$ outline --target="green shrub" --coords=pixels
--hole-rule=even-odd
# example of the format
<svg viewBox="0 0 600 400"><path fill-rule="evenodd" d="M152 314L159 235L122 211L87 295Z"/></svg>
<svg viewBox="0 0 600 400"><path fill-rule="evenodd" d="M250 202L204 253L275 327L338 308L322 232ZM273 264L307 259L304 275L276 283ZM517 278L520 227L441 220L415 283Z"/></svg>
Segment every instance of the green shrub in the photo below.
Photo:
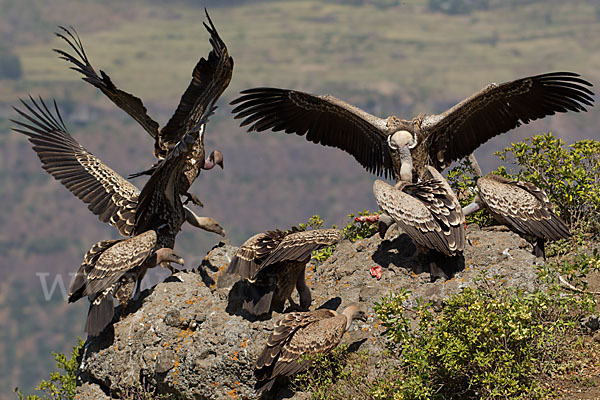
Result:
<svg viewBox="0 0 600 400"><path fill-rule="evenodd" d="M71 351L71 357L69 360L63 353L53 353L57 366L62 372L51 372L49 381L43 380L35 389L46 393L43 397L32 395L24 396L16 387L15 392L19 400L70 400L74 398L76 385L76 374L79 364L77 359L81 352L85 341L78 337L78 342Z"/></svg>
<svg viewBox="0 0 600 400"><path fill-rule="evenodd" d="M524 141L515 143L501 151L496 153L502 160L518 165L518 171L509 171L502 167L498 168L498 173L509 178L531 182L545 191L553 202L559 215L574 229L597 232L600 224L600 141L592 140L582 140L568 146L559 138L547 133L529 138Z"/></svg>
<svg viewBox="0 0 600 400"><path fill-rule="evenodd" d="M406 304L411 294L407 292L385 297L375 308L400 364L394 372L391 379L381 379L370 391L375 399L475 399L542 398L549 394L549 389L543 386L541 377L558 370L579 331L578 317L590 310L588 303L576 297L544 292L524 293L514 289L466 289L449 299L439 317L435 317L427 303L411 307ZM406 316L408 310L414 317L414 329Z"/></svg>
<svg viewBox="0 0 600 400"><path fill-rule="evenodd" d="M311 366L308 370L297 375L293 381L294 386L302 391L311 392L311 399L316 400L368 399L369 384L365 381L364 372L367 360L367 355L363 353L350 353L347 345L341 344L329 353L307 356L303 358L310 360Z"/></svg>
<svg viewBox="0 0 600 400"><path fill-rule="evenodd" d="M378 224L375 222L355 222L355 214L349 214L348 216L350 220L342 230L344 238L352 242L373 236L375 234L378 232ZM364 210L360 212L359 211L358 216L364 216L373 214L368 210ZM375 213L379 215L379 212Z"/></svg>

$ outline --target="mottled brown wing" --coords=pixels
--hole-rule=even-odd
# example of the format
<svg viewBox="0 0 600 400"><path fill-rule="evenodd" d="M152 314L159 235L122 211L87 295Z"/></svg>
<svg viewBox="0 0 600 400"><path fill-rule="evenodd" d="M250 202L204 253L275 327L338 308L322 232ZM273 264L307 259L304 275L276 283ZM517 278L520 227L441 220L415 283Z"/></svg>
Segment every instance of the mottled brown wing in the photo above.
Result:
<svg viewBox="0 0 600 400"><path fill-rule="evenodd" d="M319 230L302 231L289 234L284 237L276 248L264 261L260 266L260 268L254 275L255 279L270 266L283 261L303 261L308 262L313 251L332 245L342 240L343 236L341 230L337 229L317 229Z"/></svg>
<svg viewBox="0 0 600 400"><path fill-rule="evenodd" d="M283 237L283 232L279 231L272 231L264 233L258 233L250 238L240 246L228 267L227 273L240 275L244 279L251 279L258 270L259 266L266 257L276 248Z"/></svg>
<svg viewBox="0 0 600 400"><path fill-rule="evenodd" d="M285 343L289 342L296 332L301 329L320 320L332 318L338 315L335 311L323 309L306 312L295 312L287 314L275 324L274 329L267 340L267 344L260 355L257 359L254 366L255 370L254 373L258 380L263 380L274 376L270 367L276 362Z"/></svg>
<svg viewBox="0 0 600 400"><path fill-rule="evenodd" d="M136 120L153 138L157 138L159 125L147 114L147 110L139 98L117 88L106 73L100 69L100 77L89 61L85 52L81 41L76 31L71 27L70 29L61 26L59 27L64 33L55 32L56 36L62 39L72 48L76 55L75 57L63 50L57 49L52 49L61 56L60 58L74 64L70 68L82 74L84 80L99 89L116 105Z"/></svg>
<svg viewBox="0 0 600 400"><path fill-rule="evenodd" d="M250 125L248 131L260 132L270 129L275 132L282 131L299 135L314 143L338 148L350 154L367 170L378 175L393 176L393 165L389 147L387 145L386 120L374 116L331 95L319 96L292 90L273 88L255 88L242 91L240 97L230 103L238 106L232 111L237 119L244 118L240 126Z"/></svg>
<svg viewBox="0 0 600 400"><path fill-rule="evenodd" d="M68 302L73 302L78 300L84 296L83 292L85 288L87 277L90 272L93 268L101 254L109 248L124 239L120 239L118 240L104 240L97 243L85 254L83 262L73 277L70 284L68 298Z"/></svg>
<svg viewBox="0 0 600 400"><path fill-rule="evenodd" d="M436 168L445 168L453 161L467 156L482 144L491 138L523 124L559 112L573 111L574 112L587 111L585 106L592 106L594 93L588 89L592 84L580 78L578 74L570 72L554 72L528 77L500 84L491 84L443 113L439 115L432 115L424 118L421 125L426 138L423 143L428 148L430 159Z"/></svg>
<svg viewBox="0 0 600 400"><path fill-rule="evenodd" d="M570 233L566 224L555 214L546 194L534 185L530 183L510 180L496 175L491 174L486 177L479 179L477 183L479 196L493 215L499 217L500 222L508 224L510 228L514 229L519 233L549 240L556 240L569 237Z"/></svg>
<svg viewBox="0 0 600 400"><path fill-rule="evenodd" d="M284 342L275 365L272 372L272 376L290 376L305 370L309 365L309 360L305 360L306 356L327 353L338 345L345 331L346 323L346 318L342 315L337 315L333 317L320 319L308 325L302 327L296 330L292 337Z"/></svg>
<svg viewBox="0 0 600 400"><path fill-rule="evenodd" d="M30 123L12 120L19 127L14 130L27 136L42 163L44 169L86 204L91 212L99 217L102 222L107 222L116 227L121 235L128 236L132 233L135 210L138 200L139 190L79 144L67 131L55 101L54 104L55 116L51 112L42 100L38 103L30 97L31 105L21 100L27 111L23 111L15 108L18 113Z"/></svg>
<svg viewBox="0 0 600 400"><path fill-rule="evenodd" d="M115 283L128 271L134 268L141 266L148 257L154 252L157 241L157 235L155 231L148 231L128 239L123 240L113 245L104 251L98 258L95 264L91 270L87 275L87 283L83 295L93 295L105 291Z"/></svg>
<svg viewBox="0 0 600 400"><path fill-rule="evenodd" d="M373 186L373 190L377 203L384 213L389 215L416 243L423 247L439 251L449 256L463 250L459 245L464 245L464 227L462 223L461 213L456 210L452 200L446 193L442 183L436 180L425 181L415 184L406 183L398 189L380 180L376 180Z"/></svg>
<svg viewBox="0 0 600 400"><path fill-rule="evenodd" d="M229 84L231 80L233 69L233 59L229 56L227 48L217 31L205 8L206 15L209 25L203 24L211 36L210 41L212 48L207 59L201 58L193 70L192 79L188 87L182 96L179 104L174 114L165 126L160 130L160 137L161 143L173 144L180 140L189 129L196 124L206 110L210 110Z"/></svg>

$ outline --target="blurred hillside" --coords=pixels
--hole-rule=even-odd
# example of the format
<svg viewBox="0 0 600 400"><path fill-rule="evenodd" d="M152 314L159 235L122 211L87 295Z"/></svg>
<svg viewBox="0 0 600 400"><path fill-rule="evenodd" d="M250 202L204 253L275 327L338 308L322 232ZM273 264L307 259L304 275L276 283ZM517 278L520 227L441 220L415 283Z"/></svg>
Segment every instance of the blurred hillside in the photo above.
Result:
<svg viewBox="0 0 600 400"><path fill-rule="evenodd" d="M418 113L439 113L491 82L499 82L550 71L575 71L594 84L600 82L600 6L597 1L519 0L462 0L396 1L392 0L282 1L178 1L166 7L159 2L72 0L0 0L0 59L12 61L0 65L0 96L0 249L4 254L0 266L0 375L0 400L12 398L12 388L18 385L28 392L53 366L51 350L67 352L83 329L87 304L66 305L58 288L46 302L39 274L43 273L50 288L58 273L66 283L89 247L99 240L117 236L112 228L99 222L84 205L44 171L26 139L10 130L13 106L28 93L56 99L71 133L79 142L124 176L152 164L152 139L127 116L72 71L50 49L67 47L52 34L60 24L77 28L93 66L108 73L117 86L142 98L151 115L164 125L189 82L194 63L209 52L208 34L202 26L205 5L235 61L234 77L207 132L207 147L224 151L226 168L203 173L191 189L206 205L197 213L217 217L236 246L255 232L299 223L318 213L330 224L342 224L349 212L376 207L370 188L374 177L363 171L351 156L305 142L302 138L271 134L246 134L230 116L230 102L241 89L257 86L289 87L316 93L330 93L378 115L414 116ZM517 129L484 145L477 154L485 170L493 169L498 161L491 153L516 140L544 131L552 131L568 142L598 136L600 113L594 108L588 113L555 116ZM194 267L219 237L185 227L176 244L188 267ZM144 179L133 181L141 188Z"/></svg>

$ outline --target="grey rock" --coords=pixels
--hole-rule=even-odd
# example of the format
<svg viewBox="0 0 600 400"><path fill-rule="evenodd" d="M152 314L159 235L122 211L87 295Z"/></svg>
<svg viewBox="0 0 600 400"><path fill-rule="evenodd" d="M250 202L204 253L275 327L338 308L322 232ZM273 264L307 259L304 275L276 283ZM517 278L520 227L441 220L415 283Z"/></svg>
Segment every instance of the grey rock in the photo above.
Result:
<svg viewBox="0 0 600 400"><path fill-rule="evenodd" d="M252 367L275 323L281 316L274 312L271 320L254 320L241 311L236 293L237 279L223 273L237 248L222 242L210 251L196 271L183 271L150 289L143 292L141 298L130 307L128 315L97 338L89 338L78 374L78 394L82 395L92 387L100 387L102 392L116 396L141 379L157 393L171 393L185 399L207 399L254 398ZM352 243L345 241L338 244L332 256L321 265L308 264L307 283L311 288L313 296L312 309L322 306L341 309L351 302L363 301L368 311L369 321L356 323L344 337L344 342L360 344L360 349L374 355L368 374L376 376L377 354L385 350L385 341L372 306L385 295L405 289L412 293L409 303L415 305L418 298L433 303L435 310L442 309L445 299L465 288L479 285L518 286L529 292L539 287L530 245L512 232L483 231L469 226L464 269L449 280L431 283L427 265L408 237L397 229L388 231L383 241L378 235ZM290 394L290 388L277 388L274 398L307 398L305 393ZM370 275L370 267L381 265L383 273L380 281ZM501 253L508 248L509 258Z"/></svg>
<svg viewBox="0 0 600 400"><path fill-rule="evenodd" d="M579 322L582 329L586 331L588 333L592 333L600 329L600 320L598 316L593 314L585 317L582 317Z"/></svg>

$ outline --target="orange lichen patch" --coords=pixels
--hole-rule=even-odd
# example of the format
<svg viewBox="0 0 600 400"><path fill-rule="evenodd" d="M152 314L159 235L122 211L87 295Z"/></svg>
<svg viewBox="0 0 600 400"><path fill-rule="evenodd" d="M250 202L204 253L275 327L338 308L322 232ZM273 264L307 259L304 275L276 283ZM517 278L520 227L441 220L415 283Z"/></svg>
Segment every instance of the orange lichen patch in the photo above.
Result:
<svg viewBox="0 0 600 400"><path fill-rule="evenodd" d="M238 393L237 395L237 391L235 388L230 391L226 393L231 397L229 398L235 398L233 399L239 398Z"/></svg>
<svg viewBox="0 0 600 400"><path fill-rule="evenodd" d="M411 271L411 277L416 278L418 278L418 275L413 271Z"/></svg>
<svg viewBox="0 0 600 400"><path fill-rule="evenodd" d="M239 387L240 383L239 381L235 381L235 383L234 381L235 385L238 385Z"/></svg>
<svg viewBox="0 0 600 400"><path fill-rule="evenodd" d="M349 284L347 283L342 286L343 287L346 288L344 287L349 287Z"/></svg>
<svg viewBox="0 0 600 400"><path fill-rule="evenodd" d="M239 355L238 351L234 351L229 357L231 359L235 361L238 361L239 359L238 355Z"/></svg>
<svg viewBox="0 0 600 400"><path fill-rule="evenodd" d="M216 387L219 385L218 382L215 381L212 385Z"/></svg>
<svg viewBox="0 0 600 400"><path fill-rule="evenodd" d="M165 342L164 344L163 342L163 347L169 347L170 346L169 342Z"/></svg>
<svg viewBox="0 0 600 400"><path fill-rule="evenodd" d="M247 346L248 339L245 339L240 345L240 347L244 348L248 347Z"/></svg>
<svg viewBox="0 0 600 400"><path fill-rule="evenodd" d="M474 246L478 246L480 243L480 241L476 239L474 240L470 243Z"/></svg>

